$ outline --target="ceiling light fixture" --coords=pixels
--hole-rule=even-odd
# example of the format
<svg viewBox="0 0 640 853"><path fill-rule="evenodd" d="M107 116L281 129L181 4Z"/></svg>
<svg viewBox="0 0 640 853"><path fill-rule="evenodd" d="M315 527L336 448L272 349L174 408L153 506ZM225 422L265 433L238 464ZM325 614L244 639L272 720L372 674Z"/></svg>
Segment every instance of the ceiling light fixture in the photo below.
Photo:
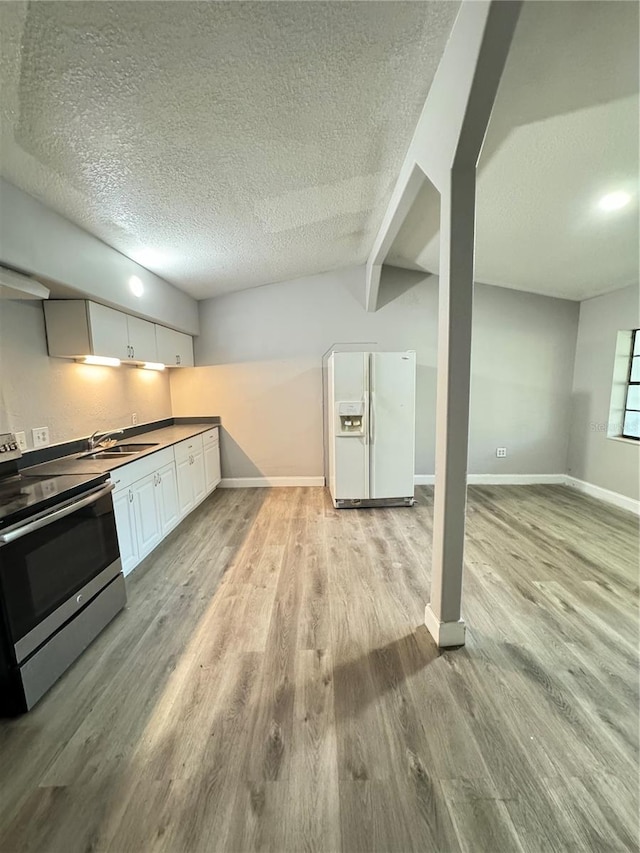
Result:
<svg viewBox="0 0 640 853"><path fill-rule="evenodd" d="M165 369L165 365L162 363L146 362L140 366L144 369L150 370L161 371Z"/></svg>
<svg viewBox="0 0 640 853"><path fill-rule="evenodd" d="M600 200L598 204L603 211L610 212L620 209L630 203L631 197L627 191L619 190L604 195Z"/></svg>
<svg viewBox="0 0 640 853"><path fill-rule="evenodd" d="M79 359L82 363L91 365L110 366L116 367L121 365L120 359L116 358L96 356L86 356Z"/></svg>
<svg viewBox="0 0 640 853"><path fill-rule="evenodd" d="M141 297L144 292L144 287L143 283L139 277L134 275L130 277L129 282L129 287L133 294L137 297Z"/></svg>

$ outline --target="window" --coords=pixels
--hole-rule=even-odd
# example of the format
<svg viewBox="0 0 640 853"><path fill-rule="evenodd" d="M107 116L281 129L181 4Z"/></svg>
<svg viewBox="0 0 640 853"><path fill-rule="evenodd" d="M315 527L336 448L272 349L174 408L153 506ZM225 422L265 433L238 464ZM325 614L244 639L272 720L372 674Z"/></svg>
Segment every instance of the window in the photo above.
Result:
<svg viewBox="0 0 640 853"><path fill-rule="evenodd" d="M640 329L632 331L631 350L631 355L629 362L622 436L640 441Z"/></svg>

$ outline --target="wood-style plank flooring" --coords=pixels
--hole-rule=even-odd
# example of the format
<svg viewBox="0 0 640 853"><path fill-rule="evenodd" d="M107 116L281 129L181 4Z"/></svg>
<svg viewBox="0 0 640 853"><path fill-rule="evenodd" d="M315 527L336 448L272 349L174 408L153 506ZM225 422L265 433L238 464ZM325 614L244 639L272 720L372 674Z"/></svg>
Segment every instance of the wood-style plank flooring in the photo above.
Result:
<svg viewBox="0 0 640 853"><path fill-rule="evenodd" d="M468 643L463 649L438 652L422 623L429 587L433 491L421 487L414 509L334 510L324 489L227 490L215 492L129 579L129 606L29 715L0 723L0 849L1 853L101 851L275 851L409 852L614 851L638 850L638 527L635 518L560 486L494 487L470 487L464 604Z"/></svg>

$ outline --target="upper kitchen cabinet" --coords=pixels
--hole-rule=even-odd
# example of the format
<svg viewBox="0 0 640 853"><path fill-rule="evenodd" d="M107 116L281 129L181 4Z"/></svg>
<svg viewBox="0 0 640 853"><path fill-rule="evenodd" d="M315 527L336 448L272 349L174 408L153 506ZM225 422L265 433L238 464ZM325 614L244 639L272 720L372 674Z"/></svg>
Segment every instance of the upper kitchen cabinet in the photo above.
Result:
<svg viewBox="0 0 640 853"><path fill-rule="evenodd" d="M131 358L136 361L149 362L158 362L155 329L155 324L137 317L127 315L128 338L132 353Z"/></svg>
<svg viewBox="0 0 640 853"><path fill-rule="evenodd" d="M87 356L116 358L123 362L143 363L148 362L162 362L173 365L193 366L193 356L191 337L97 303L85 300L55 300L44 303L49 355L64 358L81 358ZM162 351L157 339L166 345Z"/></svg>
<svg viewBox="0 0 640 853"><path fill-rule="evenodd" d="M93 350L88 354L118 358L122 361L147 362L157 362L154 324L150 322L93 302L87 301L87 310L88 326Z"/></svg>
<svg viewBox="0 0 640 853"><path fill-rule="evenodd" d="M166 327L155 325L158 360L169 367L189 367L194 366L193 343L191 336Z"/></svg>

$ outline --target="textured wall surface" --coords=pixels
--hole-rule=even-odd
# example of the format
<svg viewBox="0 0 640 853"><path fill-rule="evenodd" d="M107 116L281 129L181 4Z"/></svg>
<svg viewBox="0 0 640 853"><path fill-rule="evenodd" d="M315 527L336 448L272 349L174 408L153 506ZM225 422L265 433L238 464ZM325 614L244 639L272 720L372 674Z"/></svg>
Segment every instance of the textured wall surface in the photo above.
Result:
<svg viewBox="0 0 640 853"><path fill-rule="evenodd" d="M157 274L199 296L364 262L457 12L458 2L298 2L127 2L114 3L0 3L3 176Z"/></svg>
<svg viewBox="0 0 640 853"><path fill-rule="evenodd" d="M56 297L57 284L75 290L78 296L85 296L114 307L190 334L198 334L198 308L194 299L80 228L5 180L0 178L0 259L3 263L45 278L52 289L52 298ZM135 296L130 287L131 276L139 278L143 286L142 296Z"/></svg>
<svg viewBox="0 0 640 853"><path fill-rule="evenodd" d="M581 303L574 373L571 437L569 448L569 473L579 479L637 500L640 496L640 444L607 438L617 332L640 327L639 287L635 285Z"/></svg>
<svg viewBox="0 0 640 853"><path fill-rule="evenodd" d="M196 370L174 372L170 380L174 415L197 415L216 410L223 418L222 456L224 477L322 475L322 354L337 342L371 342L386 350L416 349L418 365L416 473L433 474L434 459L437 322L437 280L401 270L385 270L381 292L382 309L372 314L364 311L364 270L357 268L223 296L200 303L201 336L196 345ZM481 285L476 287L472 375L470 473L564 473L566 469L571 387L578 311L577 303ZM496 446L508 446L507 459L496 459Z"/></svg>
<svg viewBox="0 0 640 853"><path fill-rule="evenodd" d="M114 368L90 366L59 359L49 358L47 354L43 311L41 302L0 300L0 432L24 430L31 448L31 428L48 425L51 444L88 435L95 430L130 425L132 412L137 412L139 424L171 416L169 381L167 374L128 367Z"/></svg>

